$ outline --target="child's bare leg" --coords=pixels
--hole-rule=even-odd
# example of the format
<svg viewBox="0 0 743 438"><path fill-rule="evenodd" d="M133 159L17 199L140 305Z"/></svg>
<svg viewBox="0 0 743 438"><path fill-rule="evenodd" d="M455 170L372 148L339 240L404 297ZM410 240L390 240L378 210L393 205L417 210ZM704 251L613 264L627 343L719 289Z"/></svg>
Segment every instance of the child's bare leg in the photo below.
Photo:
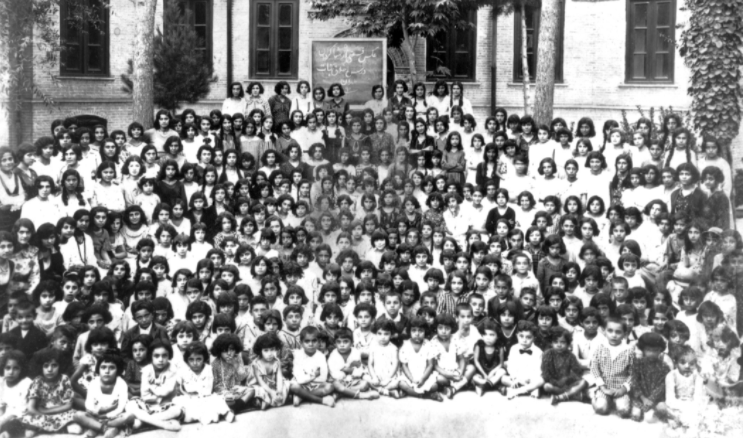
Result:
<svg viewBox="0 0 743 438"><path fill-rule="evenodd" d="M174 420L181 415L181 408L173 407L163 412L156 414L150 414L139 408L133 403L129 403L127 410L137 419L144 423L167 430L176 431L181 429L179 422Z"/></svg>
<svg viewBox="0 0 743 438"><path fill-rule="evenodd" d="M633 421L640 422L643 420L644 416L643 409L639 406L632 406L631 409L631 417Z"/></svg>
<svg viewBox="0 0 743 438"><path fill-rule="evenodd" d="M545 393L555 395L559 395L564 393L568 389L549 383L545 383L543 387Z"/></svg>
<svg viewBox="0 0 743 438"><path fill-rule="evenodd" d="M72 402L73 400L73 409L83 411L85 411L85 402L86 398L81 395L74 392Z"/></svg>
<svg viewBox="0 0 743 438"><path fill-rule="evenodd" d="M103 428L101 423L96 419L86 414L85 412L80 411L75 413L73 421L77 424L87 429L91 429L97 432L101 432Z"/></svg>
<svg viewBox="0 0 743 438"><path fill-rule="evenodd" d="M600 391L600 389L596 391L594 398L592 402L592 406L596 414L604 416L610 414L611 399L607 396Z"/></svg>
<svg viewBox="0 0 743 438"><path fill-rule="evenodd" d="M115 428L119 429L124 428L133 422L135 417L131 414L127 414L119 417L113 420L109 421L108 426L110 428Z"/></svg>
<svg viewBox="0 0 743 438"><path fill-rule="evenodd" d="M247 387L243 387L238 398L241 402L241 403L246 404L255 396L255 392L254 389Z"/></svg>
<svg viewBox="0 0 743 438"><path fill-rule="evenodd" d="M501 384L506 387L509 388L515 388L519 386L518 382L513 377L508 375L504 375L501 379Z"/></svg>
<svg viewBox="0 0 743 438"><path fill-rule="evenodd" d="M363 381L353 386L347 387L339 381L334 381L332 385L333 385L334 392L344 397L351 398L360 398L365 399L378 398L378 393L375 391L369 391L371 387L368 381Z"/></svg>
<svg viewBox="0 0 743 438"><path fill-rule="evenodd" d="M405 382L400 382L399 387L403 392L409 396L417 398L423 398L424 394L416 392L414 388L407 383Z"/></svg>
<svg viewBox="0 0 743 438"><path fill-rule="evenodd" d="M462 379L458 382L454 382L452 385L455 391L459 391L469 383L477 371L474 365L468 364L465 368Z"/></svg>
<svg viewBox="0 0 743 438"><path fill-rule="evenodd" d="M661 418L668 418L669 411L667 405L663 402L659 402L654 408L657 416Z"/></svg>
<svg viewBox="0 0 743 438"><path fill-rule="evenodd" d="M487 380L494 386L500 383L501 379L505 376L506 376L506 372L503 368L499 368L490 373L491 374L487 376Z"/></svg>
<svg viewBox="0 0 743 438"><path fill-rule="evenodd" d="M534 392L533 396L536 397L538 396L538 389L542 387L544 383L542 379L538 378L530 381L523 385L510 391L508 397L509 399L518 396Z"/></svg>
<svg viewBox="0 0 743 438"><path fill-rule="evenodd" d="M19 430L14 430L12 431L7 429L19 429L15 427L9 427L15 420L16 424L20 424L18 421L18 417L14 415L8 415L1 419L0 420L0 438L11 438L11 432L13 432L13 435L17 435Z"/></svg>
<svg viewBox="0 0 743 438"><path fill-rule="evenodd" d="M292 383L290 387L290 391L297 396L305 400L318 404L324 404L330 406L334 406L334 399L331 403L332 397L329 396L333 391L333 387L331 384L327 383L319 389L310 391L298 384Z"/></svg>
<svg viewBox="0 0 743 438"><path fill-rule="evenodd" d="M113 420L109 421L108 427L103 436L103 438L116 438L121 432L125 428L134 421L134 416L131 414L127 414L119 417Z"/></svg>
<svg viewBox="0 0 743 438"><path fill-rule="evenodd" d="M474 374L472 378L472 382L477 388L481 388L481 389L488 385L490 383L487 378L483 376L480 374Z"/></svg>
<svg viewBox="0 0 743 438"><path fill-rule="evenodd" d="M627 394L623 395L623 396L614 398L614 402L617 413L623 418L627 418L631 415L632 411L632 406L630 398Z"/></svg>
<svg viewBox="0 0 743 438"><path fill-rule="evenodd" d="M25 438L32 438L37 435L37 431L29 428L25 430L24 435Z"/></svg>
<svg viewBox="0 0 743 438"><path fill-rule="evenodd" d="M567 389L564 393L559 396L559 401L568 401L573 399L582 400L582 395L587 387L587 382L582 379L580 381L569 387Z"/></svg>

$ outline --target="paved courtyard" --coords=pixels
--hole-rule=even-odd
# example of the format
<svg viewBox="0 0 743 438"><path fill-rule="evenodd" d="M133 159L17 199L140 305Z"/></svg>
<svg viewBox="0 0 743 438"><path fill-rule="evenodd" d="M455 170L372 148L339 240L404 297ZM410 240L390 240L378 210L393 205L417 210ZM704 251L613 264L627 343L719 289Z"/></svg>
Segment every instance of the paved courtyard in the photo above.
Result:
<svg viewBox="0 0 743 438"><path fill-rule="evenodd" d="M306 404L296 408L289 406L262 412L254 411L239 415L233 424L222 423L205 426L193 424L184 426L180 432L151 431L137 434L136 438L196 438L257 437L285 438L330 437L346 438L369 437L411 437L434 438L470 437L579 438L609 437L624 438L664 437L662 424L637 423L614 416L604 417L595 416L589 404L567 403L554 407L545 399L535 400L523 397L510 402L498 394L490 393L481 398L472 392L464 392L442 403L407 398L400 400L385 398L376 401L340 400L335 408Z"/></svg>

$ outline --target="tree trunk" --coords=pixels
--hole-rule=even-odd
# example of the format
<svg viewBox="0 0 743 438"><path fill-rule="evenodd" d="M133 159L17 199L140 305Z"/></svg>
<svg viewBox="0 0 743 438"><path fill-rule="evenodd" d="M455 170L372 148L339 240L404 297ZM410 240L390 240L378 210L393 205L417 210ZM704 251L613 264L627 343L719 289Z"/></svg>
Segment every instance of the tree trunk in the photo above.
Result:
<svg viewBox="0 0 743 438"><path fill-rule="evenodd" d="M559 35L559 19L563 5L563 0L542 0L538 46L536 84L534 107L534 118L537 124L549 124L553 117L555 69L557 54L557 43Z"/></svg>
<svg viewBox="0 0 743 438"><path fill-rule="evenodd" d="M523 97L524 115L529 114L529 102L528 98L530 82L530 75L528 62L527 45L526 11L525 3L523 0L520 5L521 19L521 51L523 79L522 85L523 91Z"/></svg>
<svg viewBox="0 0 743 438"><path fill-rule="evenodd" d="M25 140L31 142L31 138L24 138L23 125L23 109L30 109L32 95L31 91L34 87L33 78L33 46L27 42L32 41L33 21L33 14L32 1L13 0L1 6L0 15L0 26L4 26L3 40L0 44L2 51L0 63L7 67L7 78L3 92L6 102L0 102L0 106L5 108L7 119L0 121L0 123L7 123L7 132L8 138L2 139L3 143L10 145L14 148Z"/></svg>
<svg viewBox="0 0 743 438"><path fill-rule="evenodd" d="M154 114L154 83L153 50L155 14L158 0L135 0L135 15L134 30L135 36L133 56L133 120L140 122L146 129L152 126Z"/></svg>
<svg viewBox="0 0 743 438"><path fill-rule="evenodd" d="M418 75L414 49L412 44L409 39L409 37L404 39L401 45L401 48L407 57L408 61L410 76L410 85L411 95L413 92L413 85L419 80Z"/></svg>
<svg viewBox="0 0 743 438"><path fill-rule="evenodd" d="M414 46L411 35L409 33L407 27L407 23L405 19L403 19L401 24L403 36L403 40L400 47L407 57L409 66L410 87L409 88L411 95L414 95L413 85L418 81L418 77Z"/></svg>

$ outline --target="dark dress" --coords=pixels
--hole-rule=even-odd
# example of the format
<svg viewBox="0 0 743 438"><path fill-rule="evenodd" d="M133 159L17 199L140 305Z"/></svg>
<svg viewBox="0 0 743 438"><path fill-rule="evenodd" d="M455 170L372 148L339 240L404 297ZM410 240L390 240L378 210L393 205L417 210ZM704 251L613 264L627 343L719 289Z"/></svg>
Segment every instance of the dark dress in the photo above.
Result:
<svg viewBox="0 0 743 438"><path fill-rule="evenodd" d="M675 214L677 212L683 212L686 217L691 221L702 218L706 197L703 191L697 187L693 192L686 196L682 195L682 188L679 188L671 194L671 214Z"/></svg>
<svg viewBox="0 0 743 438"><path fill-rule="evenodd" d="M497 173L498 165L494 165L492 170L489 174L488 171L487 164L483 162L478 164L476 170L476 184L481 187L485 188L488 181L492 180L496 182L496 189L499 188L500 179Z"/></svg>
<svg viewBox="0 0 743 438"><path fill-rule="evenodd" d="M480 339L475 345L475 348L479 350L478 362L482 368L486 373L489 373L498 366L500 365L500 351L497 346L492 354L487 354L485 351L485 345L484 340Z"/></svg>
<svg viewBox="0 0 743 438"><path fill-rule="evenodd" d="M420 151L426 148L431 147L435 148L435 141L433 137L426 135L422 141L419 140L419 136L415 136L411 139L410 146L410 159L411 165L417 165L417 158L418 154L412 153L415 151ZM431 168L431 159L433 148L432 150L423 152L426 158L426 167Z"/></svg>
<svg viewBox="0 0 743 438"><path fill-rule="evenodd" d="M162 203L165 203L172 207L175 200L180 199L188 206L188 202L183 182L177 181L172 185L158 179L155 189L155 193L160 197Z"/></svg>
<svg viewBox="0 0 743 438"><path fill-rule="evenodd" d="M40 271L40 277L42 281L47 280L52 280L60 282L65 269L64 263L64 259L61 253L58 251L51 255L50 259L42 262L41 253L39 253L38 260ZM45 263L49 263L49 265L45 267Z"/></svg>
<svg viewBox="0 0 743 438"><path fill-rule="evenodd" d="M504 214L500 214L498 207L494 207L488 214L486 221L485 228L490 235L495 234L496 230L496 225L499 219L506 219L509 225L509 229L513 229L515 227L516 219L515 211L509 206Z"/></svg>
<svg viewBox="0 0 743 438"><path fill-rule="evenodd" d="M21 217L21 209L12 212L10 209L3 209L0 215L0 231L11 231L14 224ZM15 173L13 173L15 183L15 187L13 191L9 190L2 179L0 177L0 185L3 185L0 189L5 190L8 197L15 197L20 196L20 190L23 184L21 178Z"/></svg>
<svg viewBox="0 0 743 438"><path fill-rule="evenodd" d="M326 113L331 110L336 111L339 115L345 115L345 113L349 111L350 106L342 97L339 102L335 102L334 98L330 98L323 102L323 109ZM339 120L343 120L340 117Z"/></svg>
<svg viewBox="0 0 743 438"><path fill-rule="evenodd" d="M405 106L412 105L412 101L407 97L403 96L402 99L398 99L398 95L395 95L388 100L388 109L392 110L394 115L395 115L399 115L395 113L398 113L403 110Z"/></svg>
<svg viewBox="0 0 743 438"><path fill-rule="evenodd" d="M730 228L730 221L731 217L729 200L727 196L723 191L717 190L708 197L704 205L703 215L709 227L718 227L723 230L726 230Z"/></svg>
<svg viewBox="0 0 743 438"><path fill-rule="evenodd" d="M339 150L343 147L344 139L341 129L337 128L334 133L335 138L331 138L328 134L327 130L323 130L323 139L325 146L325 158L334 163L340 161L340 157Z"/></svg>
<svg viewBox="0 0 743 438"><path fill-rule="evenodd" d="M580 380L583 372L581 367L575 356L570 350L558 351L554 349L549 349L543 353L541 369L542 371L542 376L545 382L559 387L563 387L574 384Z"/></svg>
<svg viewBox="0 0 743 438"><path fill-rule="evenodd" d="M640 408L646 412L647 410L642 403L641 396L648 398L654 405L665 400L665 377L671 371L660 357L651 358L643 357L634 361L630 384L631 390L631 398L634 406Z"/></svg>
<svg viewBox="0 0 743 438"><path fill-rule="evenodd" d="M277 95L273 95L275 96L270 97L268 101L274 121L274 126L277 127L284 121L289 120L290 111L291 107L291 101L288 97Z"/></svg>
<svg viewBox="0 0 743 438"><path fill-rule="evenodd" d="M10 284L11 284L15 269L15 264L13 261L9 260L7 261L9 270L7 276L7 282L3 284L0 284L0 318L4 317L8 312L9 292Z"/></svg>

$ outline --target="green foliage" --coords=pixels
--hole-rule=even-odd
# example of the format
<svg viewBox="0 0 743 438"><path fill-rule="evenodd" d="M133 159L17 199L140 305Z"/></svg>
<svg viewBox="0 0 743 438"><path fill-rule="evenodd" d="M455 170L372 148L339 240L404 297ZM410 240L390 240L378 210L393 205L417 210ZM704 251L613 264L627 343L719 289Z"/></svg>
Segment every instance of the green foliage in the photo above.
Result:
<svg viewBox="0 0 743 438"><path fill-rule="evenodd" d="M211 84L215 83L218 79L214 72L211 60L206 60L193 48L198 46L198 37L192 26L188 25L190 12L180 10L170 2L163 15L172 18L168 20L165 33L158 29L154 42L154 102L156 106L175 112L179 108L181 102L194 103L207 96L210 90ZM121 75L121 79L124 84L122 90L128 94L132 93L133 62L129 59L127 73Z"/></svg>
<svg viewBox="0 0 743 438"><path fill-rule="evenodd" d="M739 131L741 118L741 109L740 104L743 93L741 86L741 67L743 67L743 54L740 49L743 44L743 0L686 0L686 6L691 13L691 18L681 35L680 52L691 71L690 85L687 92L694 98L691 107L693 127L701 132L719 138L727 147ZM730 159L730 151L726 150L726 155Z"/></svg>

